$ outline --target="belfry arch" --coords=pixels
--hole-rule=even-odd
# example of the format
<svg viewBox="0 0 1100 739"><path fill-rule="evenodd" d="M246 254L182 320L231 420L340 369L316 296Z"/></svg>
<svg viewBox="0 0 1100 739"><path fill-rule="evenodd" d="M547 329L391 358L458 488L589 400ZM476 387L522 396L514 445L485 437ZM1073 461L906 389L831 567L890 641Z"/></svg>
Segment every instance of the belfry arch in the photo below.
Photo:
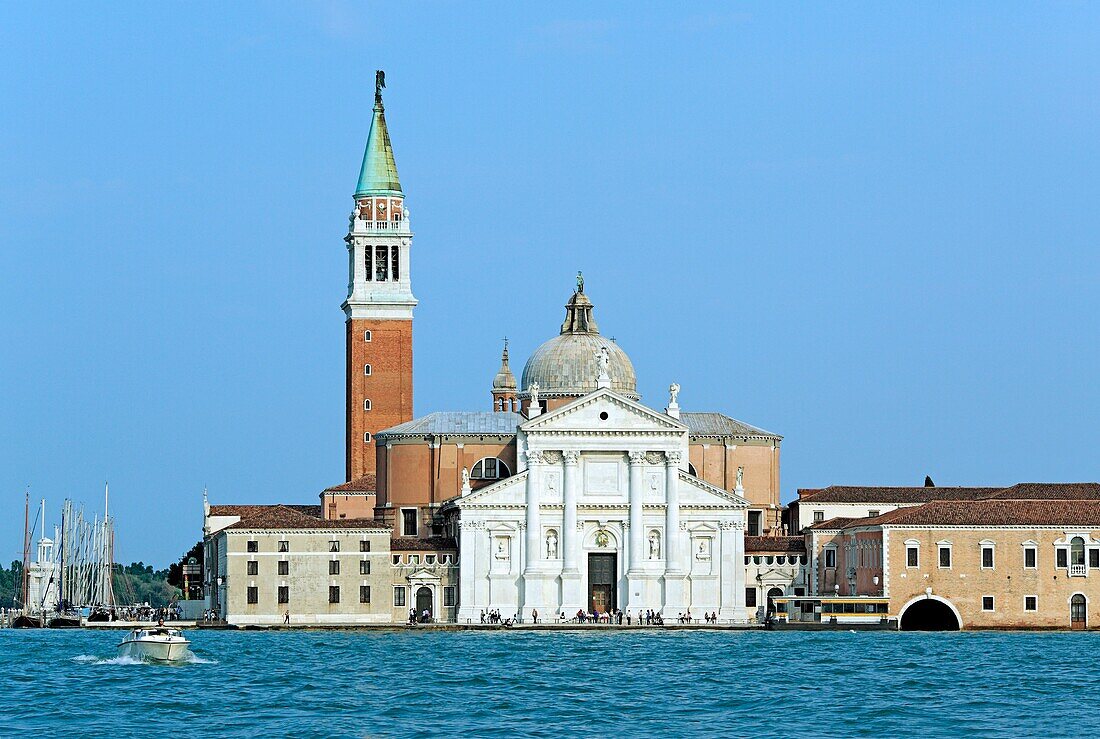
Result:
<svg viewBox="0 0 1100 739"><path fill-rule="evenodd" d="M962 629L962 623L961 618L956 608L948 600L930 594L913 599L904 605L899 615L899 628L903 631L957 631Z"/></svg>

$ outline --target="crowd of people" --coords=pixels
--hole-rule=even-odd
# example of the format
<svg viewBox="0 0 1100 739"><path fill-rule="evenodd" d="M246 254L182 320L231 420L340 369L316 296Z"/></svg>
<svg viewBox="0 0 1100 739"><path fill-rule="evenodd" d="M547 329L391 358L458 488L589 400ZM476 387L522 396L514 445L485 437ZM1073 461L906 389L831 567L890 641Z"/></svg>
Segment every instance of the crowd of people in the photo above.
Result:
<svg viewBox="0 0 1100 739"><path fill-rule="evenodd" d="M413 625L420 623L431 623L433 620L429 609L425 609L418 615L415 608L410 608L408 616L408 624Z"/></svg>
<svg viewBox="0 0 1100 739"><path fill-rule="evenodd" d="M498 624L510 627L518 620L518 617L508 618L503 618L498 608L487 611L483 609L480 614L480 622L483 624ZM537 624L537 615L535 615L534 619Z"/></svg>

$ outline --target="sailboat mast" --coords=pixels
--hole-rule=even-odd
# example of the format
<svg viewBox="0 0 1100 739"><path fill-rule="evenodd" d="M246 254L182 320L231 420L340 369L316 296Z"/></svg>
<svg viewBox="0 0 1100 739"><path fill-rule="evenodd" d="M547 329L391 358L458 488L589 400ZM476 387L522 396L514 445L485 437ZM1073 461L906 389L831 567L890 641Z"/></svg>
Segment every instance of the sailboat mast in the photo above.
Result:
<svg viewBox="0 0 1100 739"><path fill-rule="evenodd" d="M28 566L29 546L30 539L29 526L29 490L26 492L25 503L24 546L22 568L22 597L21 602L24 613L27 613L28 583L28 574L27 570Z"/></svg>

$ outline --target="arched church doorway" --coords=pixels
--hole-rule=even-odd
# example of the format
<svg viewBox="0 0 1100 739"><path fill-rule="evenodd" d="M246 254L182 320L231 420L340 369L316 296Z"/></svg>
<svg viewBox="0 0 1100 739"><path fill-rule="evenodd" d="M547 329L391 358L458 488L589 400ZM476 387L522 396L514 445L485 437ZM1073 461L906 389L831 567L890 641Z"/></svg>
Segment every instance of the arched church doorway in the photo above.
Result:
<svg viewBox="0 0 1100 739"><path fill-rule="evenodd" d="M774 599L784 596L781 588L773 587L768 590L767 597L767 607L766 614L774 614L776 610Z"/></svg>
<svg viewBox="0 0 1100 739"><path fill-rule="evenodd" d="M900 627L902 631L956 631L961 629L960 621L951 607L944 601L931 597L918 599L907 606L901 614Z"/></svg>
<svg viewBox="0 0 1100 739"><path fill-rule="evenodd" d="M1071 629L1087 629L1086 600L1082 594L1079 593L1072 596L1070 603L1070 607Z"/></svg>
<svg viewBox="0 0 1100 739"><path fill-rule="evenodd" d="M424 621L425 611L429 620L434 616L433 609L433 601L431 589L426 586L422 586L416 590L416 614L418 619Z"/></svg>

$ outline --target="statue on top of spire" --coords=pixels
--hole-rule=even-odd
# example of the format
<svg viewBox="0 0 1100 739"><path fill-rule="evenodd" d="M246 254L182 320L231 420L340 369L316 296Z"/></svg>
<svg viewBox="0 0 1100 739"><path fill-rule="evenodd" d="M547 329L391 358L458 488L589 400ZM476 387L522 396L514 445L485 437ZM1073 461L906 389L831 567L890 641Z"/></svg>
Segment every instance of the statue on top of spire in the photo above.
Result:
<svg viewBox="0 0 1100 739"><path fill-rule="evenodd" d="M577 293L584 293L584 279L581 271L578 271L577 276Z"/></svg>
<svg viewBox="0 0 1100 739"><path fill-rule="evenodd" d="M376 70L376 83L375 96L376 100L381 100L381 90L386 87L385 80L385 74L384 70Z"/></svg>

